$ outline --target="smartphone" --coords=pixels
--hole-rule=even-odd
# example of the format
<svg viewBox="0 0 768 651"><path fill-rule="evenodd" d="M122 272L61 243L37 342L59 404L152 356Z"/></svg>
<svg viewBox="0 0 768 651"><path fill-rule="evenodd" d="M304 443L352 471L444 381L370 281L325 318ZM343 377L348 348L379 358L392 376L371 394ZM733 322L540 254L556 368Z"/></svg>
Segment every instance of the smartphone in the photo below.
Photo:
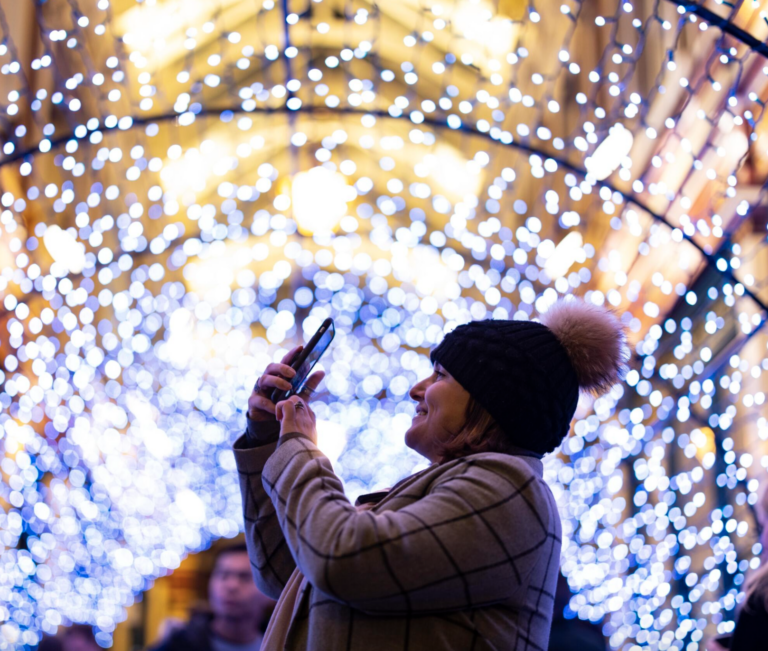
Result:
<svg viewBox="0 0 768 651"><path fill-rule="evenodd" d="M295 394L300 393L306 380L316 363L328 348L335 335L335 330L333 320L329 318L324 321L298 356L290 365L297 372L290 382L292 386L290 390L275 389L271 396L272 403L276 403L285 400Z"/></svg>

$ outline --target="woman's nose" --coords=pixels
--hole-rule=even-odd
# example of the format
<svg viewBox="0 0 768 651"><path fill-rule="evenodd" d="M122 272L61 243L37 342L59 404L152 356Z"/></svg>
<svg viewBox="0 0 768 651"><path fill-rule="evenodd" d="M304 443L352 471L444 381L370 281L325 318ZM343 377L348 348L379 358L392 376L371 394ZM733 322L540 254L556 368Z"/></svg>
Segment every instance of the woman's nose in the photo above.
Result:
<svg viewBox="0 0 768 651"><path fill-rule="evenodd" d="M426 380L422 380L416 384L410 389L409 394L410 398L416 401L418 401L424 394L426 384Z"/></svg>

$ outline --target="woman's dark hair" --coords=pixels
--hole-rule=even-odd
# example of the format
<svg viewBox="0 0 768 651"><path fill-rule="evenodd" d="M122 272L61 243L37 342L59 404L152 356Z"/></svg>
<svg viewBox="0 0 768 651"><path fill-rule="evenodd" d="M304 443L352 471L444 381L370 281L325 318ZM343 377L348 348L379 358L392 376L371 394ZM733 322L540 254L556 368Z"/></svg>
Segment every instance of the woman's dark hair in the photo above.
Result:
<svg viewBox="0 0 768 651"><path fill-rule="evenodd" d="M451 438L438 442L438 452L441 463L473 454L485 452L499 452L504 453L510 451L512 446L505 434L487 410L470 395L465 415L465 423L459 432Z"/></svg>

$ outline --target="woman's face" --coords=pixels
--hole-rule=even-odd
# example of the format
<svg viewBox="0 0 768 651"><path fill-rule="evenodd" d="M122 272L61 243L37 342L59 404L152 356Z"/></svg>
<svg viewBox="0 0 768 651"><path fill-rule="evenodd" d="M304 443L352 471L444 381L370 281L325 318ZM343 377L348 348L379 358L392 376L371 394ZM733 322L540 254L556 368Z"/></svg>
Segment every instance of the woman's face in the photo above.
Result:
<svg viewBox="0 0 768 651"><path fill-rule="evenodd" d="M470 394L443 368L437 363L431 376L416 384L410 391L409 395L417 403L416 414L405 436L405 444L433 462L438 460L439 442L448 440L457 434L464 425Z"/></svg>

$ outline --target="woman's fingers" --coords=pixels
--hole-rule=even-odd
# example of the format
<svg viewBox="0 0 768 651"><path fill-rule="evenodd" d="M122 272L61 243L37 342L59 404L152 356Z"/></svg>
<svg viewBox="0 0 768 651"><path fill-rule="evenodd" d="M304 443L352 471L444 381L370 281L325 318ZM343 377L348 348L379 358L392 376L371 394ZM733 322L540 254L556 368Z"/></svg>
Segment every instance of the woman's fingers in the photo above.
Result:
<svg viewBox="0 0 768 651"><path fill-rule="evenodd" d="M270 420L277 412L276 407L270 398L275 390L289 391L292 387L289 381L296 375L296 371L289 365L301 352L304 346L296 346L287 353L279 363L275 362L268 365L262 375L257 381L248 402L248 417L258 420Z"/></svg>
<svg viewBox="0 0 768 651"><path fill-rule="evenodd" d="M301 392L300 396L305 399L313 393L317 388L324 377L326 372L320 371L316 371L307 379Z"/></svg>
<svg viewBox="0 0 768 651"><path fill-rule="evenodd" d="M287 391L291 389L292 385L288 380L296 375L296 371L292 368L284 364L273 363L267 366L263 375L258 379L257 384L254 388L254 391L269 398L275 388Z"/></svg>
<svg viewBox="0 0 768 651"><path fill-rule="evenodd" d="M284 433L296 430L295 421L295 412L294 403L288 400L277 403L276 408L276 414L277 418L281 423L281 431Z"/></svg>
<svg viewBox="0 0 768 651"><path fill-rule="evenodd" d="M292 379L296 374L296 370L289 365L300 353L304 346L296 346L287 353L283 358L281 362L270 363L266 368L263 374L258 381L258 391L262 391L266 395L271 393L271 391L265 391L266 387L278 388L284 390L288 390L292 387L286 380Z"/></svg>
<svg viewBox="0 0 768 651"><path fill-rule="evenodd" d="M314 416L313 412L308 407L308 401L315 392L326 374L322 371L317 371L310 376L306 381L301 391L298 395L307 405L307 409Z"/></svg>
<svg viewBox="0 0 768 651"><path fill-rule="evenodd" d="M263 390L267 387L271 387L286 390L290 390L292 386L290 382L278 376L264 374L259 380L259 389Z"/></svg>
<svg viewBox="0 0 768 651"><path fill-rule="evenodd" d="M290 365L293 360L298 356L303 348L303 345L298 345L292 349L282 358L281 363L284 365Z"/></svg>
<svg viewBox="0 0 768 651"><path fill-rule="evenodd" d="M272 363L265 368L264 375L278 376L285 378L291 378L295 376L296 372L291 366L280 363Z"/></svg>
<svg viewBox="0 0 768 651"><path fill-rule="evenodd" d="M258 394L254 394L249 400L249 411L256 410L265 411L275 415L275 406L272 401Z"/></svg>
<svg viewBox="0 0 768 651"><path fill-rule="evenodd" d="M295 414L295 418L298 423L304 422L308 424L313 424L315 421L315 416L313 410L308 405L304 397L299 395L295 395L288 399L293 403Z"/></svg>
<svg viewBox="0 0 768 651"><path fill-rule="evenodd" d="M277 406L277 416L281 423L281 436L296 432L302 433L314 441L316 441L316 430L314 413L300 397L295 395L287 400L279 402Z"/></svg>

